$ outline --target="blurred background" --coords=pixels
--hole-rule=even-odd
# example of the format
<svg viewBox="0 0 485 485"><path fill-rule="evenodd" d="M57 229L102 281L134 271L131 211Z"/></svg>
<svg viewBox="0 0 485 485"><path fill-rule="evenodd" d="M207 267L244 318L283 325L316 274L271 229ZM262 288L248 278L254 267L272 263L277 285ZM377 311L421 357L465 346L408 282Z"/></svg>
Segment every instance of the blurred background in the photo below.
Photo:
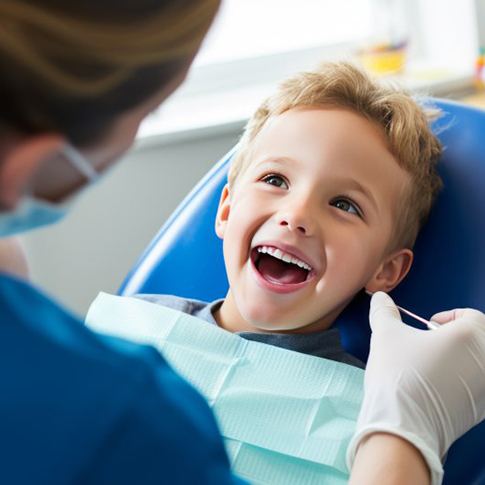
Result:
<svg viewBox="0 0 485 485"><path fill-rule="evenodd" d="M77 313L83 314L99 291L115 292L132 266L166 219L187 193L217 160L237 142L245 122L264 97L273 91L278 82L295 72L314 67L324 60L344 59L358 62L377 76L404 85L418 95L447 97L485 108L484 80L485 76L485 0L223 0L221 10L185 83L166 104L142 124L135 146L111 174L82 197L68 218L55 227L35 231L22 238L29 262L32 280Z"/></svg>

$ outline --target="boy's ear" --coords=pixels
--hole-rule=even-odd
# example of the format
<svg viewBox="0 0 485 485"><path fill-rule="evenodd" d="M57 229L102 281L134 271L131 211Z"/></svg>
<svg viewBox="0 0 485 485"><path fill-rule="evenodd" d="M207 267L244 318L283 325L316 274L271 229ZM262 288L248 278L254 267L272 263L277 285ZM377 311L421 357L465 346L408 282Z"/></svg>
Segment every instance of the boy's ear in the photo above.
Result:
<svg viewBox="0 0 485 485"><path fill-rule="evenodd" d="M379 291L389 292L397 286L404 278L410 270L413 260L413 252L409 249L400 249L389 256L383 261L371 279L366 283L365 288L366 290L372 293Z"/></svg>
<svg viewBox="0 0 485 485"><path fill-rule="evenodd" d="M228 184L226 184L223 189L221 193L219 204L216 216L215 225L215 231L218 237L222 239L224 238L225 230L229 216L230 210L230 194Z"/></svg>

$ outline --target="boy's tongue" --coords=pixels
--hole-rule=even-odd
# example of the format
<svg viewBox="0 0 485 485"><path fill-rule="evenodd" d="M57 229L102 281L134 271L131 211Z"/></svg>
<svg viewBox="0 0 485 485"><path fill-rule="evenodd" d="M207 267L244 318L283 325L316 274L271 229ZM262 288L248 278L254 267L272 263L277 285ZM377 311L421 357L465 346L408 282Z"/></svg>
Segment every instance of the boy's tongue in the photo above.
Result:
<svg viewBox="0 0 485 485"><path fill-rule="evenodd" d="M300 283L306 280L308 271L292 263L286 263L283 261L273 257L268 254L261 254L257 266L259 272L267 281L283 284L293 284Z"/></svg>

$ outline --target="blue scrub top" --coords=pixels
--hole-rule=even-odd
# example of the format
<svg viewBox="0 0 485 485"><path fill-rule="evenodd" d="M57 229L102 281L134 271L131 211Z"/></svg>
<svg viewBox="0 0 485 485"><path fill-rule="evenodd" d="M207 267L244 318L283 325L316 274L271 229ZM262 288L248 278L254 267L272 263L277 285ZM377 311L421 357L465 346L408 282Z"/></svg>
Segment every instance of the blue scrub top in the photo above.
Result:
<svg viewBox="0 0 485 485"><path fill-rule="evenodd" d="M153 348L94 334L80 321L28 284L4 275L0 276L0 483L31 484L65 484L69 483L110 484L222 484L239 482L231 473L228 461L213 415L202 397L187 383L173 371L161 355Z"/></svg>

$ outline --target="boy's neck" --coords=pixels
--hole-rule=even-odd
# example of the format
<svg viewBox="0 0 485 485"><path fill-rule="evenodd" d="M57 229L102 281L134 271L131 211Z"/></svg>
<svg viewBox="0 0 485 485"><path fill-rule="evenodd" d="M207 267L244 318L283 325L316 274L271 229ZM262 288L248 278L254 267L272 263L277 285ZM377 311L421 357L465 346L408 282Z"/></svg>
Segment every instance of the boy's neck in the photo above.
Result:
<svg viewBox="0 0 485 485"><path fill-rule="evenodd" d="M230 291L229 291L221 305L216 309L213 315L219 327L233 333L240 332L258 332L259 330L244 320L240 314Z"/></svg>

